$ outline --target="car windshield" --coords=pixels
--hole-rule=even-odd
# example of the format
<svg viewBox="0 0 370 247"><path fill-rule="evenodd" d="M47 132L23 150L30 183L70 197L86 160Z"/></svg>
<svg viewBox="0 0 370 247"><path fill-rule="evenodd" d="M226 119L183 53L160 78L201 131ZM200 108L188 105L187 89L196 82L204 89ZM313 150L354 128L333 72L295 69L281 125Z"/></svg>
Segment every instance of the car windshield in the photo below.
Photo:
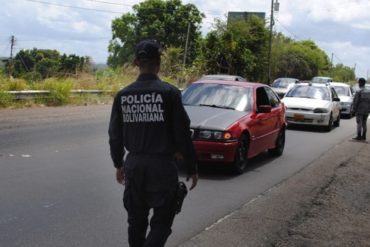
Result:
<svg viewBox="0 0 370 247"><path fill-rule="evenodd" d="M305 98L309 98L323 100L330 100L330 97L328 89L325 87L318 87L306 85L300 85L302 86L297 86L290 90L285 96L286 97L292 97Z"/></svg>
<svg viewBox="0 0 370 247"><path fill-rule="evenodd" d="M251 88L246 88L238 86L218 84L202 83L195 83L190 86L183 92L182 99L184 105L201 106L218 107L216 108L233 109L239 111L251 111L252 101L253 101L252 92Z"/></svg>
<svg viewBox="0 0 370 247"><path fill-rule="evenodd" d="M272 83L272 87L279 88L288 88L289 84L294 83L294 80L284 79L277 79Z"/></svg>
<svg viewBox="0 0 370 247"><path fill-rule="evenodd" d="M334 86L335 91L336 91L339 96L350 96L350 89L349 87L339 86Z"/></svg>

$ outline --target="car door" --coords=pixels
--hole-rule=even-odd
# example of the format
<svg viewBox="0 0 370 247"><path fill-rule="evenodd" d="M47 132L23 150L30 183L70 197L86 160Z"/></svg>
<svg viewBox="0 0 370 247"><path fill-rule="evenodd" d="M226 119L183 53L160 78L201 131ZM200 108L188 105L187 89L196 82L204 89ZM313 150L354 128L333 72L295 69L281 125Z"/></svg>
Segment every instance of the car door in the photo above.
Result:
<svg viewBox="0 0 370 247"><path fill-rule="evenodd" d="M330 87L331 93L331 99L333 107L332 108L333 114L333 118L336 119L337 119L338 115L339 115L341 110L340 101L334 101L335 98L339 99L339 97L334 88Z"/></svg>
<svg viewBox="0 0 370 247"><path fill-rule="evenodd" d="M252 156L259 153L269 147L271 135L275 126L275 118L273 113L272 115L273 110L267 113L261 112L259 110L259 106L264 105L271 105L269 97L265 87L261 86L256 89L256 106L255 113L253 119L252 125L250 127L251 131L251 135L252 141L251 139L249 154Z"/></svg>

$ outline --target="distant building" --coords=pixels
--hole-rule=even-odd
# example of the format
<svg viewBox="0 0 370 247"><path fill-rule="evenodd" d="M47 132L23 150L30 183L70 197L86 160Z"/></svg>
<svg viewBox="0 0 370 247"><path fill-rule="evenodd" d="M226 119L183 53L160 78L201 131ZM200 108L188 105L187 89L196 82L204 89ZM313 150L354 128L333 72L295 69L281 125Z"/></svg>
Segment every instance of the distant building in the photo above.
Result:
<svg viewBox="0 0 370 247"><path fill-rule="evenodd" d="M265 16L266 16L265 12L228 12L228 19L227 21L228 25L231 21L237 21L244 20L247 22L250 18L252 16L256 16L260 18L264 23L265 21Z"/></svg>

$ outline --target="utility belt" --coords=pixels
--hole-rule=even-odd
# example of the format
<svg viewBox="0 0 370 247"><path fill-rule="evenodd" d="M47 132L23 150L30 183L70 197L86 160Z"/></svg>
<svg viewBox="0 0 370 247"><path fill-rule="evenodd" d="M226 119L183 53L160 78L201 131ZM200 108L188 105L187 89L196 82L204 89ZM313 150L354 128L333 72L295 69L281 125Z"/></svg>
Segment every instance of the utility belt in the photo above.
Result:
<svg viewBox="0 0 370 247"><path fill-rule="evenodd" d="M131 156L133 158L153 159L153 158L156 159L173 160L174 158L174 154L172 153L150 153L134 152L130 152L129 151L128 156Z"/></svg>

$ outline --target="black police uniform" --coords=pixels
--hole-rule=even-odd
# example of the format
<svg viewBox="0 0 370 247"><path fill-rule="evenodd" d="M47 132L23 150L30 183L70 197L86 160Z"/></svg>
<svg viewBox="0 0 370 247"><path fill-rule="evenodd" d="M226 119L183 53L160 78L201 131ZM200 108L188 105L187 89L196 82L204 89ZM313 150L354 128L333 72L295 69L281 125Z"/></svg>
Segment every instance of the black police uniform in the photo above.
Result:
<svg viewBox="0 0 370 247"><path fill-rule="evenodd" d="M125 178L124 205L128 213L129 235L129 243L131 247L142 246L149 246L158 247L163 246L171 232L171 228L175 214L174 207L176 190L178 182L177 168L174 159L175 151L183 154L189 175L197 174L195 151L191 140L190 121L181 102L181 94L178 89L162 81L154 74L143 74L138 77L137 81L120 91L115 98L112 109L109 131L111 154L115 167L120 168L124 165ZM148 216L150 208L153 208L153 215L150 221L150 233L146 236L148 224ZM125 154L124 148L129 152L123 163L123 158Z"/></svg>

